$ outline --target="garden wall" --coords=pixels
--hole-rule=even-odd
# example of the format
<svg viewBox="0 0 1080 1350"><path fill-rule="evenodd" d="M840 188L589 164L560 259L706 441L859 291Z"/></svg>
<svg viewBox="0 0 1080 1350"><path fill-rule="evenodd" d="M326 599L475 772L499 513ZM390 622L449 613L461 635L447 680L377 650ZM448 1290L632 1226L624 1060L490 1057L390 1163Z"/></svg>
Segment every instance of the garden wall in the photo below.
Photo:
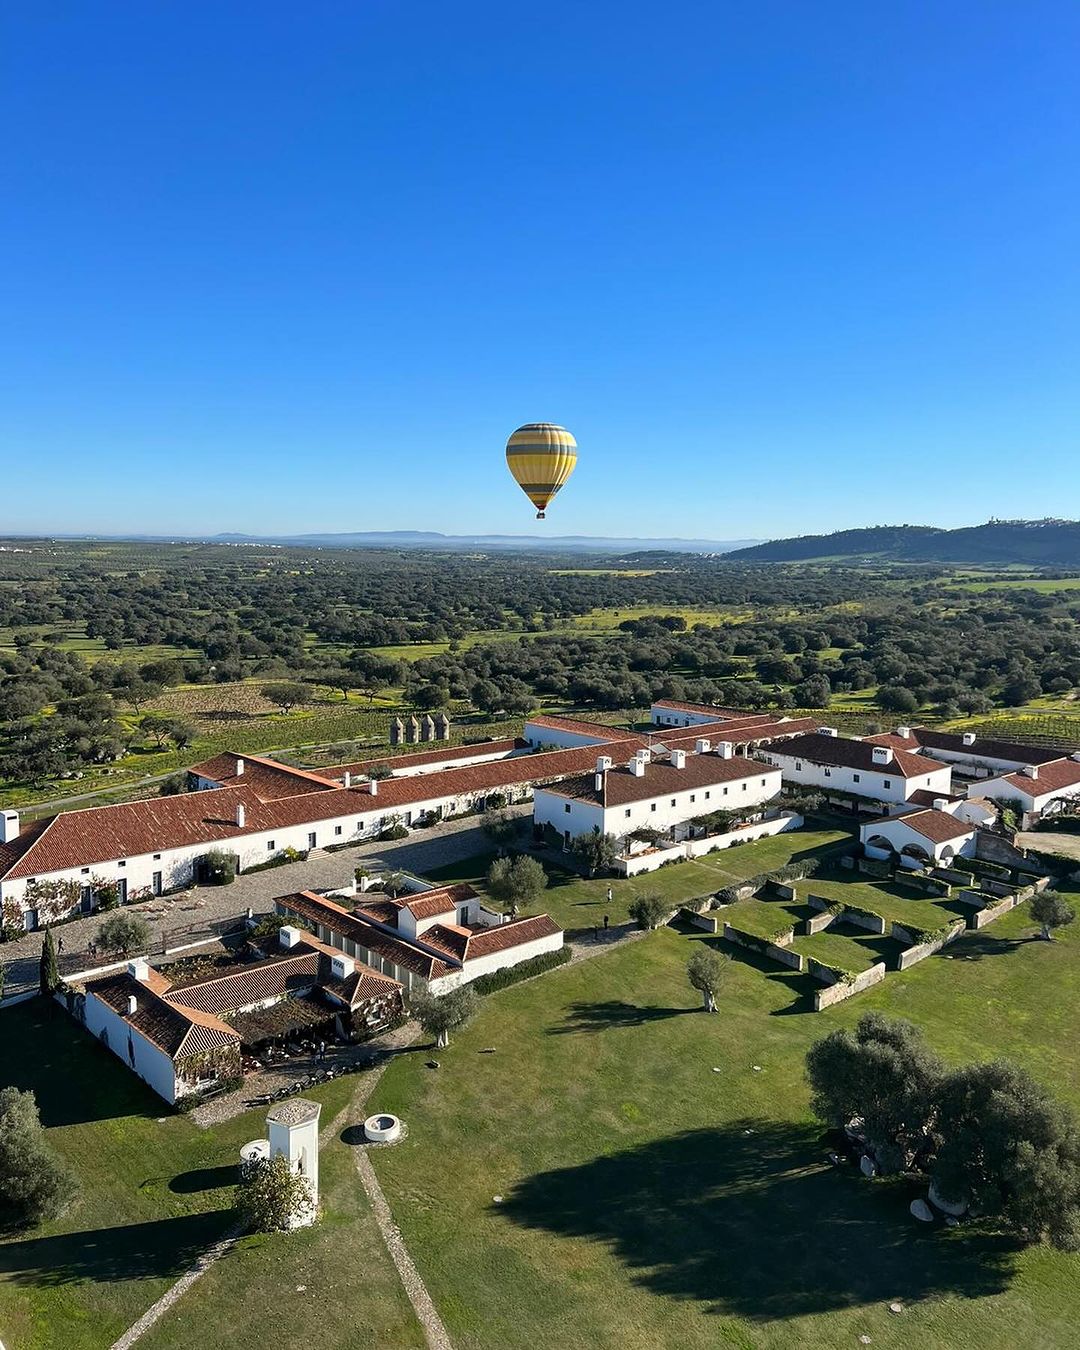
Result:
<svg viewBox="0 0 1080 1350"><path fill-rule="evenodd" d="M1021 900L1020 895L1003 899L992 905L988 905L972 914L968 919L968 927L976 931L991 923L999 917L1013 909Z"/></svg>
<svg viewBox="0 0 1080 1350"><path fill-rule="evenodd" d="M830 915L830 922L834 917L852 926L859 927L877 935L885 934L886 928L885 920L880 916L860 909L845 907L839 915ZM812 908L819 911L828 911L830 902L819 896L811 894L807 896L807 904ZM829 925L821 924L812 931L818 931Z"/></svg>
<svg viewBox="0 0 1080 1350"><path fill-rule="evenodd" d="M656 849L628 858L617 859L614 868L619 874L628 877L654 871L663 865L695 858L739 844L746 843L799 829L804 825L804 817L785 810L773 819L764 821L722 834L682 842L665 849Z"/></svg>
<svg viewBox="0 0 1080 1350"><path fill-rule="evenodd" d="M787 944L793 940L793 932L786 935L777 943L734 928L725 921L723 928L723 937L734 944L755 952L788 968L801 972L805 969L805 961L801 954L788 949Z"/></svg>
<svg viewBox="0 0 1080 1350"><path fill-rule="evenodd" d="M818 1011L849 998L882 981L885 977L886 969L884 962L879 962L857 976L850 982L837 982L815 991L813 999L814 1011Z"/></svg>
<svg viewBox="0 0 1080 1350"><path fill-rule="evenodd" d="M951 942L963 932L966 925L963 920L956 920L943 935L931 941L919 944L908 945L898 958L897 969L903 971L940 950ZM913 934L902 926L894 922L891 928L891 937L903 943L913 943Z"/></svg>
<svg viewBox="0 0 1080 1350"><path fill-rule="evenodd" d="M692 926L714 934L718 931L718 919L712 915L700 913L693 909L685 906L680 909L678 917Z"/></svg>

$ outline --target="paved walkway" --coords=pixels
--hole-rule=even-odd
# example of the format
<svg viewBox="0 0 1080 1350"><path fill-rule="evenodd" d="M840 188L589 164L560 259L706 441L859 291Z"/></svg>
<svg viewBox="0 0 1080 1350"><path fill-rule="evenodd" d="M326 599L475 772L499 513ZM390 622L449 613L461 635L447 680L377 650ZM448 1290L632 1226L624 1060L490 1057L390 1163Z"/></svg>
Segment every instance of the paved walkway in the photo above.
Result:
<svg viewBox="0 0 1080 1350"><path fill-rule="evenodd" d="M393 843L370 842L332 853L317 852L305 860L237 878L231 886L201 887L169 897L150 900L126 908L143 915L151 926L152 939L169 930L191 924L206 924L240 915L249 907L257 914L273 911L274 897L304 889L328 889L348 885L359 862L377 859L395 870L406 870L422 875L430 869L448 865L490 850L491 846L482 829L478 816L443 823L410 835L407 839ZM6 992L12 994L37 985L42 934L35 931L0 946L0 961L8 966ZM102 915L92 915L55 926L54 936L63 942L65 956L84 951L101 926ZM529 813L530 806L513 809L515 814Z"/></svg>

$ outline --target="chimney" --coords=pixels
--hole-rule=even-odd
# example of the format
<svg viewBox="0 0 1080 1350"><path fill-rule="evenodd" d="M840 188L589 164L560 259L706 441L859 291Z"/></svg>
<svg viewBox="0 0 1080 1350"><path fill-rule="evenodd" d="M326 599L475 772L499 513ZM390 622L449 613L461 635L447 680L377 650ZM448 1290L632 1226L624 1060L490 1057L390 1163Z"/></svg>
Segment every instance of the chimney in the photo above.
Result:
<svg viewBox="0 0 1080 1350"><path fill-rule="evenodd" d="M874 765L880 766L890 764L893 760L893 751L891 747L887 746L874 745L872 748L872 761Z"/></svg>
<svg viewBox="0 0 1080 1350"><path fill-rule="evenodd" d="M709 752L711 748L711 744L710 740L703 738L698 738L695 743L695 751L699 754L705 754Z"/></svg>
<svg viewBox="0 0 1080 1350"><path fill-rule="evenodd" d="M832 727L824 726L818 727L818 733L825 736L836 738L838 735L837 729Z"/></svg>
<svg viewBox="0 0 1080 1350"><path fill-rule="evenodd" d="M355 970L355 960L350 956L343 953L331 956L331 967L334 978L344 979L353 974Z"/></svg>
<svg viewBox="0 0 1080 1350"><path fill-rule="evenodd" d="M640 778L645 776L646 766L646 761L636 756L628 765L633 775Z"/></svg>
<svg viewBox="0 0 1080 1350"><path fill-rule="evenodd" d="M962 742L965 747L969 747L974 745L977 738L975 733L971 732L964 732L962 738Z"/></svg>
<svg viewBox="0 0 1080 1350"><path fill-rule="evenodd" d="M18 811L6 810L0 813L0 843L8 843L13 841L18 837L20 830L20 817Z"/></svg>
<svg viewBox="0 0 1080 1350"><path fill-rule="evenodd" d="M351 774L347 769L343 776L343 786L347 789L351 788Z"/></svg>
<svg viewBox="0 0 1080 1350"><path fill-rule="evenodd" d="M719 757L723 759L731 759L734 755L734 747L732 742L728 741L719 742L716 748L716 752Z"/></svg>
<svg viewBox="0 0 1080 1350"><path fill-rule="evenodd" d="M678 770L684 770L686 761L686 752L682 749L673 749L670 756L672 766Z"/></svg>
<svg viewBox="0 0 1080 1350"><path fill-rule="evenodd" d="M1039 766L1032 764L1030 764L1023 767L1021 771L1024 775L1032 779L1038 779L1039 775Z"/></svg>
<svg viewBox="0 0 1080 1350"><path fill-rule="evenodd" d="M286 925L280 928L279 933L279 942L280 946L286 949L290 949L297 945L301 940L302 936L302 931L292 926Z"/></svg>
<svg viewBox="0 0 1080 1350"><path fill-rule="evenodd" d="M605 755L597 757L595 770L598 775L606 772L612 768L613 762L612 757Z"/></svg>
<svg viewBox="0 0 1080 1350"><path fill-rule="evenodd" d="M371 796L378 796L378 780L374 778L369 780L369 790Z"/></svg>
<svg viewBox="0 0 1080 1350"><path fill-rule="evenodd" d="M127 972L130 977L140 982L144 982L149 977L149 966L146 958L137 958L128 962L127 968Z"/></svg>
<svg viewBox="0 0 1080 1350"><path fill-rule="evenodd" d="M129 994L127 1001L127 1015L132 1016L138 1011L138 998L133 994Z"/></svg>
<svg viewBox="0 0 1080 1350"><path fill-rule="evenodd" d="M946 798L939 798L941 797L933 799L933 808L938 811L948 813L950 804Z"/></svg>
<svg viewBox="0 0 1080 1350"><path fill-rule="evenodd" d="M246 809L244 803L238 803L236 807L235 818L235 823L238 828L244 828L246 825Z"/></svg>
<svg viewBox="0 0 1080 1350"><path fill-rule="evenodd" d="M908 726L898 726L895 733L899 737L906 740L911 738L911 728Z"/></svg>
<svg viewBox="0 0 1080 1350"><path fill-rule="evenodd" d="M238 757L235 766L235 776L242 776L245 771L245 762L242 757Z"/></svg>

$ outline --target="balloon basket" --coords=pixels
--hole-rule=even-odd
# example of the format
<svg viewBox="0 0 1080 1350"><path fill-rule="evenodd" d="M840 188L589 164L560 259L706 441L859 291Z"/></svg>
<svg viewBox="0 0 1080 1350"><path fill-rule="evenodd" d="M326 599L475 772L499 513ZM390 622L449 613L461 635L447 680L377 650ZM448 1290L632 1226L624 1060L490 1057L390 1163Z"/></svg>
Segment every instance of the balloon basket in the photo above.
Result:
<svg viewBox="0 0 1080 1350"><path fill-rule="evenodd" d="M546 518L544 511L538 511L536 517L538 520L542 520Z"/></svg>

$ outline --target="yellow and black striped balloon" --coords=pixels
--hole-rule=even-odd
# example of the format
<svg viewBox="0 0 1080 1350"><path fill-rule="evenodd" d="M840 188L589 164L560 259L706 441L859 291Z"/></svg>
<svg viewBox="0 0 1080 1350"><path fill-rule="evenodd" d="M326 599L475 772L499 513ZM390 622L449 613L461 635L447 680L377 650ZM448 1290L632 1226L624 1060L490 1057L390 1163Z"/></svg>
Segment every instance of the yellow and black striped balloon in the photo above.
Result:
<svg viewBox="0 0 1080 1350"><path fill-rule="evenodd" d="M561 426L549 423L524 424L511 434L506 445L506 458L511 474L537 508L537 519L543 519L548 505L557 492L563 487L575 468L577 460L577 446L573 435Z"/></svg>

